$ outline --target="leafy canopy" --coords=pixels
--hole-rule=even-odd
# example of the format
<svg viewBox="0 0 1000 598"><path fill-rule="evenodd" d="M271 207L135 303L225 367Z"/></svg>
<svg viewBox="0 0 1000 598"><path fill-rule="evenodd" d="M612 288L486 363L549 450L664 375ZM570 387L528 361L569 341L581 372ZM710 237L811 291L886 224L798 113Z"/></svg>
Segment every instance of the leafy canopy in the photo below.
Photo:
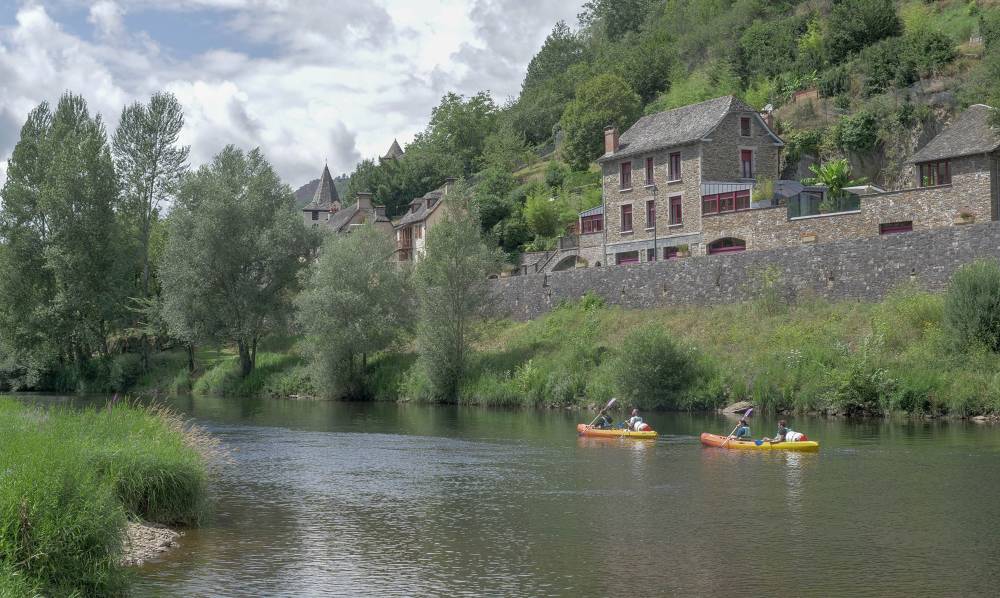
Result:
<svg viewBox="0 0 1000 598"><path fill-rule="evenodd" d="M575 170L586 170L591 162L603 153L603 129L608 126L617 126L621 131L632 125L639 116L641 103L640 98L622 78L616 75L602 74L582 84L577 90L576 97L567 107L561 118L561 125L565 135L563 150L564 158Z"/></svg>
<svg viewBox="0 0 1000 598"><path fill-rule="evenodd" d="M185 179L169 219L170 233L160 266L160 277L162 282L164 319L175 337L192 342L207 340L236 343L240 353L241 375L246 376L254 368L257 343L266 334L280 329L291 310L291 299L298 286L297 274L315 245L315 238L294 209L294 197L257 148L248 153L228 145L212 161Z"/></svg>

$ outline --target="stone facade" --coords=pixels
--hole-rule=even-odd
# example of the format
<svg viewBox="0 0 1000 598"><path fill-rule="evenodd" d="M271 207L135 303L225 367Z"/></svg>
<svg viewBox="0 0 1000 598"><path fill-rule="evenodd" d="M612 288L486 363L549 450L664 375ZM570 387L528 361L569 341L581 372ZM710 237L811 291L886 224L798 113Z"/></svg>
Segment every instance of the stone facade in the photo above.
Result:
<svg viewBox="0 0 1000 598"><path fill-rule="evenodd" d="M951 160L952 183L933 187L920 187L891 192L862 196L859 211L828 214L789 219L785 207L757 209L703 217L703 238L706 244L726 237L744 240L747 250L762 250L879 236L883 224L909 222L916 231L995 220L993 193L989 167L992 159L988 156L970 156Z"/></svg>
<svg viewBox="0 0 1000 598"><path fill-rule="evenodd" d="M577 300L587 292L596 293L610 304L633 308L664 307L695 304L739 303L751 299L765 269L779 271L781 292L790 302L799 296L818 296L840 300L854 299L878 300L903 283L915 283L929 290L944 290L956 268L980 258L1000 258L1000 223L987 222L963 226L949 226L906 233L730 254L704 256L619 267L583 268L561 272L505 278L491 282L499 315L522 319L536 318L565 300Z"/></svg>
<svg viewBox="0 0 1000 598"><path fill-rule="evenodd" d="M731 113L725 117L719 125L701 145L702 153L702 179L706 181L730 181L747 180L742 178L740 150L749 150L753 151L753 178L777 180L779 176L779 153L780 147L775 145L774 139L755 113ZM742 136L740 119L750 117L750 136Z"/></svg>
<svg viewBox="0 0 1000 598"><path fill-rule="evenodd" d="M649 250L655 250L658 259L662 259L663 248L687 246L692 254L705 253L702 211L702 184L708 182L718 183L752 181L741 177L741 150L753 151L754 178L778 179L781 142L775 138L757 113L750 111L732 111L721 117L716 125L703 137L692 142L666 147L620 159L601 159L608 263L616 264L616 255L637 251L640 262L648 261ZM681 200L681 222L670 224L670 199L679 196ZM680 177L670 180L669 173L670 155L680 152ZM623 162L631 162L631 188L621 188L621 166ZM632 230L623 230L622 206L630 206L632 211ZM653 184L646 184L646 158L653 158ZM647 220L647 204L654 200L656 226ZM741 121L744 117L750 120L750 136L742 135ZM612 135L608 139L616 140L618 136Z"/></svg>

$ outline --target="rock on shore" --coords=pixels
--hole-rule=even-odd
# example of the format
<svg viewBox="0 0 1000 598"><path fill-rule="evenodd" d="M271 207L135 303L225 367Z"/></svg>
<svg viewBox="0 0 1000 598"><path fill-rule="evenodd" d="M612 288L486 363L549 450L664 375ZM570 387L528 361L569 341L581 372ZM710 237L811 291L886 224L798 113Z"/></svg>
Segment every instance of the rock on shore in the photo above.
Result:
<svg viewBox="0 0 1000 598"><path fill-rule="evenodd" d="M179 547L178 539L183 534L162 525L143 522L129 522L127 527L122 562L123 566L139 566L152 559L172 549Z"/></svg>

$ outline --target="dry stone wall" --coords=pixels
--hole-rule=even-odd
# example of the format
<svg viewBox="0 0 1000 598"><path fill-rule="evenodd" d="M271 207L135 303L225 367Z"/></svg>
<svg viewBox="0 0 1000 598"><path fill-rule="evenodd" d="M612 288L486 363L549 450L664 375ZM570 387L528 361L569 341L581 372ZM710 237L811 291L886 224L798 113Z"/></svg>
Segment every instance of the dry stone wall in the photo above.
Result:
<svg viewBox="0 0 1000 598"><path fill-rule="evenodd" d="M912 282L930 290L945 289L953 272L962 265L983 257L1000 258L1000 223L989 222L861 239L729 254L704 256L635 265L579 269L549 274L514 277L492 281L498 314L518 319L531 319L543 314L564 301L578 299L589 291L603 297L607 303L632 308L667 307L678 305L734 303L751 300L764 272L770 269L780 274L780 291L790 302L801 296L818 296L834 299L877 300L901 284Z"/></svg>

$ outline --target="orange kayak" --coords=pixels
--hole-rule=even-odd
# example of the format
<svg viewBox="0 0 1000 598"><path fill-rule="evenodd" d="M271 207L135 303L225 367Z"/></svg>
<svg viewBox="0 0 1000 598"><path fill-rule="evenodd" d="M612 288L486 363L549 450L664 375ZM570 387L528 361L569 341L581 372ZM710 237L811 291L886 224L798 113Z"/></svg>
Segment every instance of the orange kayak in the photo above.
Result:
<svg viewBox="0 0 1000 598"><path fill-rule="evenodd" d="M817 451L819 448L819 443L814 441L802 441L773 443L758 441L747 441L731 439L726 443L727 437L708 433L701 434L701 443L707 446L718 447L737 450L760 450L769 451L774 450L797 451Z"/></svg>
<svg viewBox="0 0 1000 598"><path fill-rule="evenodd" d="M632 431L625 428L615 428L605 429L592 427L586 424L577 424L578 434L582 436L594 437L617 438L655 439L658 435L656 431L652 430L646 431Z"/></svg>

